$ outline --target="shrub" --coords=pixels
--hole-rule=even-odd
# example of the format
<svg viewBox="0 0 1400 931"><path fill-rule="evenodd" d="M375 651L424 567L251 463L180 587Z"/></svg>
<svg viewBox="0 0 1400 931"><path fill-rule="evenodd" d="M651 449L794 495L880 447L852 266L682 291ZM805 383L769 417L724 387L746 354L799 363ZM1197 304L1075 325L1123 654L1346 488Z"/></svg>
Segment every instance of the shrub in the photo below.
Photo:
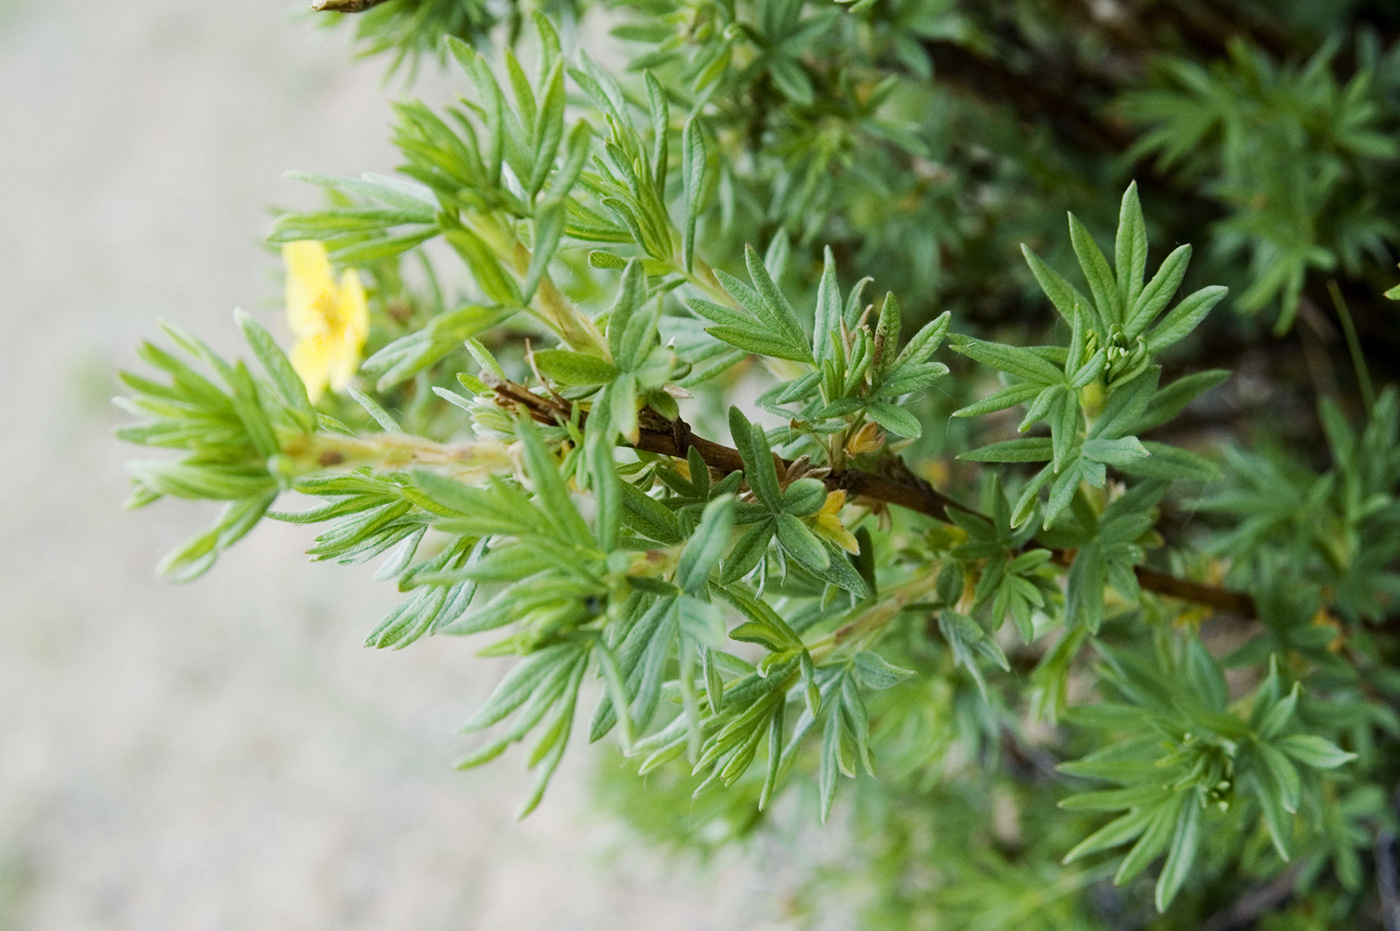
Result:
<svg viewBox="0 0 1400 931"><path fill-rule="evenodd" d="M174 579L194 579L264 518L315 525L314 559L378 566L405 596L366 642L399 649L426 635L490 635L482 654L518 659L466 728L486 734L462 766L482 765L521 742L537 776L521 812L537 806L572 737L611 741L633 764L598 789L649 843L705 851L839 812L845 829L793 892L807 919L896 928L1400 928L1396 875L1400 425L1394 317L1378 298L1396 276L1400 20L1385 4L1094 4L904 0L616 0L606 11L620 60L593 61L576 39L605 13L578 2L536 9L466 0L322 0L352 14L364 51L455 66L464 95L455 107L397 104L395 174L302 178L325 190L325 208L278 215L270 236L286 257L289 351L252 317L237 317L257 367L225 359L177 328L140 350L155 377L126 373L124 439L174 453L133 465L133 506L169 496L225 502L216 523L161 564ZM315 499L306 510L273 509L288 491Z"/></svg>

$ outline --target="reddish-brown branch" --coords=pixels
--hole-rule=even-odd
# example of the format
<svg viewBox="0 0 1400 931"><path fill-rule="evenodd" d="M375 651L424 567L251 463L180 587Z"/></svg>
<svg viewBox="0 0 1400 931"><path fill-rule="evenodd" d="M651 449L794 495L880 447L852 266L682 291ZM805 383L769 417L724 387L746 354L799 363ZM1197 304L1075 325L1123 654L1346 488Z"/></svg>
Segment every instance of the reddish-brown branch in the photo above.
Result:
<svg viewBox="0 0 1400 931"><path fill-rule="evenodd" d="M947 522L950 509L987 517L938 491L928 483L910 474L895 479L856 469L826 472L820 476L827 488L891 504ZM652 453L683 459L693 447L709 467L724 474L745 469L739 450L693 434L684 419L668 420L648 408L643 410L639 419L639 434L633 448ZM1258 616L1254 599L1246 593L1190 581L1139 565L1134 569L1140 586L1161 595L1187 600L1246 618ZM540 396L507 381L492 384L500 404L527 412L534 419L543 423L568 422L572 412L567 404L555 398ZM1066 565L1074 561L1071 553L1056 550L1056 561ZM787 460L780 460L785 469L793 464Z"/></svg>
<svg viewBox="0 0 1400 931"><path fill-rule="evenodd" d="M1137 566L1134 570L1140 586L1158 594L1203 604L1219 610L1246 618L1258 617L1258 609L1253 597L1246 593L1183 579L1143 566Z"/></svg>

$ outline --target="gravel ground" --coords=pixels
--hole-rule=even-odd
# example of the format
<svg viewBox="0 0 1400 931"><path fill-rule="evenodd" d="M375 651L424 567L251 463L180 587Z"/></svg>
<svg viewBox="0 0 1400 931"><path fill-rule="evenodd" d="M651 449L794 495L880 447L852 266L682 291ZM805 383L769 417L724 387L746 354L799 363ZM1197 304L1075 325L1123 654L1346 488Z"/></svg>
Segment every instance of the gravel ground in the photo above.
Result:
<svg viewBox="0 0 1400 931"><path fill-rule="evenodd" d="M263 526L196 585L178 588L151 577L161 553L212 518L213 510L178 502L122 514L123 463L133 452L111 440L113 368L135 363L131 348L165 318L226 347L235 346L231 308L241 305L276 320L276 261L258 248L269 202L310 203L305 191L279 177L289 167L344 173L392 167L380 62L349 66L345 39L290 20L287 0L0 1L0 269L8 294L3 313L4 454L0 459L0 756L0 929L585 929L762 927L763 891L732 865L701 874L621 844L615 829L586 809L587 752L574 752L541 811L521 825L511 815L527 784L511 759L478 773L455 774L450 762L465 746L453 732L501 673L457 640L425 641L402 653L369 652L358 644L394 596L362 571L306 564L304 528Z"/></svg>

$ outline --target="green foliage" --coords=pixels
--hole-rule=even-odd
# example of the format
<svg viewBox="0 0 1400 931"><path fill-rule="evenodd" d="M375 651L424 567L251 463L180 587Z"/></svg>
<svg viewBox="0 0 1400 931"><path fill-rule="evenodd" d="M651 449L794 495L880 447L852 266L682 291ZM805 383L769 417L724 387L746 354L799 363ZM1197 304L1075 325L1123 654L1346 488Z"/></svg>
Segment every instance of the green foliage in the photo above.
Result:
<svg viewBox="0 0 1400 931"><path fill-rule="evenodd" d="M1163 853L1167 856L1155 886L1155 906L1164 912L1189 875L1204 835L1209 833L1211 808L1227 813L1235 806L1257 806L1274 848L1283 860L1289 860L1293 821L1306 791L1311 807L1321 806L1316 771L1332 770L1356 757L1314 734L1287 734L1299 700L1299 686L1282 696L1277 665L1256 691L1239 702L1252 709L1246 721L1228 711L1229 693L1222 669L1198 641L1187 641L1183 657L1157 656L1157 662L1106 650L1099 680L1121 699L1076 709L1071 719L1108 737L1103 748L1060 768L1071 774L1112 782L1119 788L1077 794L1062 801L1062 807L1078 810L1125 812L1076 845L1065 857L1065 862L1132 842L1113 879L1116 885L1131 879Z"/></svg>
<svg viewBox="0 0 1400 931"><path fill-rule="evenodd" d="M1191 247L1179 247L1148 282L1143 282L1147 251L1145 226L1134 186L1124 196L1116 243L1117 269L1113 270L1083 226L1070 215L1070 235L1093 297L1092 302L1027 249L1025 256L1039 282L1071 329L1068 347L1020 347L963 337L953 347L977 362L1021 379L956 412L955 416L985 415L1022 403L1028 410L1018 429L1023 433L1040 421L1049 427L1050 437L1008 440L964 454L963 458L984 462L1047 462L1026 485L1012 511L1012 522L1019 525L1031 517L1040 490L1050 488L1043 524L1048 531L1082 487L1103 488L1109 465L1130 474L1166 481L1214 477L1212 464L1191 453L1159 444L1146 446L1134 435L1161 422L1160 410L1192 386L1158 388L1160 368L1152 364L1153 357L1188 335L1226 294L1223 288L1209 287L1189 295L1157 321L1181 282ZM1183 407L1193 396L1188 393L1179 402Z"/></svg>
<svg viewBox="0 0 1400 931"><path fill-rule="evenodd" d="M429 56L442 60L443 36L450 36L475 47L488 47L499 27L504 28L507 40L514 44L522 30L525 12L537 7L556 19L576 17L578 11L575 3L564 0L533 4L510 0L502 5L481 0L393 0L352 17L336 14L326 15L325 22L330 26L347 17L353 22L358 55L365 56L388 54L390 61L389 70L394 73L407 63L411 75L416 72L422 57Z"/></svg>
<svg viewBox="0 0 1400 931"><path fill-rule="evenodd" d="M1277 451L1225 450L1226 481L1197 504L1203 510L1230 516L1231 528L1212 542L1212 550L1230 554L1237 573L1248 572L1250 566L1280 558L1302 571L1308 582L1328 589L1330 604L1352 621L1382 622L1400 592L1400 439L1400 397L1392 385L1379 397L1363 430L1356 431L1333 402L1323 401L1319 414L1329 447L1331 467L1321 474Z"/></svg>
<svg viewBox="0 0 1400 931"><path fill-rule="evenodd" d="M1386 130L1385 92L1367 67L1343 84L1331 71L1339 46L1330 42L1299 66L1279 66L1263 51L1237 39L1230 44L1228 59L1208 68L1180 57L1162 62L1160 88L1130 94L1125 104L1134 119L1152 128L1137 142L1136 151L1156 153L1159 164L1215 192L1231 207L1218 232L1220 249L1248 251L1253 282L1239 301L1242 310L1255 311L1277 299L1281 308L1275 330L1285 333L1293 324L1307 276L1311 270L1358 272L1364 263L1380 261L1400 239L1400 229L1374 195L1399 155L1400 147Z"/></svg>
<svg viewBox="0 0 1400 931"><path fill-rule="evenodd" d="M1268 920L1281 927L1372 927L1383 903L1372 860L1394 834L1400 692L1400 395L1372 305L1388 284L1397 200L1387 185L1400 55L1341 14L1317 14L1324 30L1358 29L1358 52L1294 48L1269 28L1203 52L1191 45L1206 28L1187 4L1159 3L1117 32L1033 3L624 0L609 7L626 68L572 50L544 15L522 32L519 6L392 0L358 16L365 47L408 59L442 48L466 91L455 106L396 105L397 173L344 178L302 174L326 203L276 217L270 241L317 240L366 279L372 323L356 384L314 406L272 333L241 315L256 371L171 328L174 349L141 347L154 376L125 373L123 439L174 454L133 464L133 506L168 496L224 502L223 516L161 565L172 578L193 579L264 517L317 526L311 557L353 565L375 558L404 598L368 635L369 646L402 648L425 636L465 636L514 665L463 729L484 734L460 765L482 765L519 745L536 777L521 814L536 808L576 733L615 744L629 774L608 776L602 792L650 843L702 851L838 820L850 841L814 856L791 896L814 921L839 914L859 927L1165 929L1215 927L1263 886L1295 903ZM1323 333L1323 306L1336 309L1353 375L1337 369L1338 347L1301 343L1322 398L1314 426L1288 377L1303 313ZM1239 286L1243 311L1278 303L1278 339L1260 339L1248 317L1210 314L1228 292L1212 280ZM1301 28L1303 3L1249 21ZM273 510L285 491L316 501L303 511ZM1149 237L1178 244L1152 270ZM1318 271L1347 275L1315 301ZM1113 69L1090 65L1118 43Z"/></svg>

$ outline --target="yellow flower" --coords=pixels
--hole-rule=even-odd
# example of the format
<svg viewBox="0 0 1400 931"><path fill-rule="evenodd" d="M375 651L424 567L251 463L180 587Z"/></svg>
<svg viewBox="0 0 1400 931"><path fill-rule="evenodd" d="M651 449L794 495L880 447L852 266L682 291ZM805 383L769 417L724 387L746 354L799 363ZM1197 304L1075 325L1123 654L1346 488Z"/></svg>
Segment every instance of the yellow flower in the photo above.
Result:
<svg viewBox="0 0 1400 931"><path fill-rule="evenodd" d="M316 403L328 385L335 391L345 390L357 370L369 328L365 290L355 269L346 270L337 285L324 243L314 241L284 243L282 253L287 272L286 297L288 324L295 339L290 352L291 364L305 385L311 402Z"/></svg>
<svg viewBox="0 0 1400 931"><path fill-rule="evenodd" d="M859 545L855 537L842 523L840 513L846 502L846 491L837 490L829 493L819 511L814 517L814 531L820 536L829 540L852 554L859 554Z"/></svg>

